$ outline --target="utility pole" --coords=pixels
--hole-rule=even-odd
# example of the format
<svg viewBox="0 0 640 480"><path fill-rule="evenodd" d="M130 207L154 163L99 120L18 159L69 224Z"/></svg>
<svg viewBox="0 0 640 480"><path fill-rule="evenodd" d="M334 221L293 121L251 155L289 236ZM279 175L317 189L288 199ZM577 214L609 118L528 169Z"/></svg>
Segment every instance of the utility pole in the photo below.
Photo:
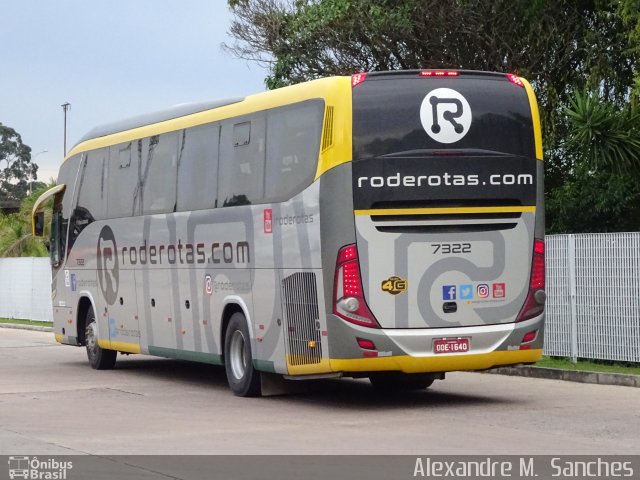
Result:
<svg viewBox="0 0 640 480"><path fill-rule="evenodd" d="M64 156L66 156L67 150L67 111L70 110L71 104L68 102L65 103L60 106L63 108L64 116Z"/></svg>

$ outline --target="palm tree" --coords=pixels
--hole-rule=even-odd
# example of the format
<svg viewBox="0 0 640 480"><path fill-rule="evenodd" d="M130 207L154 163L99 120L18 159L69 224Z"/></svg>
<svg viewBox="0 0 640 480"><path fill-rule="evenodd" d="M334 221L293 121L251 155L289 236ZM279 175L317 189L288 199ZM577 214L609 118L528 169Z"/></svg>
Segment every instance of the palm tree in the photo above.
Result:
<svg viewBox="0 0 640 480"><path fill-rule="evenodd" d="M569 134L566 144L567 151L581 163L585 162L590 168L603 171L632 174L636 175L640 174L640 107L637 102L629 101L626 105L620 106L606 100L601 99L598 95L586 92L578 92L574 96L566 110L569 127Z"/></svg>

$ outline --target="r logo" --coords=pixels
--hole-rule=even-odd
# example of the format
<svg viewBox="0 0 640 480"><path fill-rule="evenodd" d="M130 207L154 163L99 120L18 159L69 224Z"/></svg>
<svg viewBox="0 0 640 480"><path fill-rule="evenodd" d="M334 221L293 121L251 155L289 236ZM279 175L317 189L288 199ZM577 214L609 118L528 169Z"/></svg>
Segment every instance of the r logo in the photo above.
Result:
<svg viewBox="0 0 640 480"><path fill-rule="evenodd" d="M453 89L445 88L439 88L430 92L424 99L421 105L420 112L420 117L422 125L428 135L438 142L447 144L456 142L462 139L468 132L471 124L472 116L470 107L466 99L459 93Z"/></svg>
<svg viewBox="0 0 640 480"><path fill-rule="evenodd" d="M104 226L100 232L97 247L97 266L99 283L103 295L108 305L113 305L116 301L119 283L119 270L116 241L112 229L108 226Z"/></svg>

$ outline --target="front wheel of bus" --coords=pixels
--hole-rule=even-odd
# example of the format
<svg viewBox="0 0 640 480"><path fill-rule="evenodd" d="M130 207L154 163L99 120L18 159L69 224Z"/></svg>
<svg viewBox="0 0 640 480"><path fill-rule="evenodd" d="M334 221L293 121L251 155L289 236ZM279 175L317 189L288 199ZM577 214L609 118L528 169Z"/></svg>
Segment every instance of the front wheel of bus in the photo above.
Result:
<svg viewBox="0 0 640 480"><path fill-rule="evenodd" d="M434 381L433 375L427 374L408 374L400 372L382 372L370 376L369 378L373 387L381 391L391 392L398 391L418 390L425 389L431 386Z"/></svg>
<svg viewBox="0 0 640 480"><path fill-rule="evenodd" d="M260 396L261 392L261 384L260 373L254 369L252 360L250 337L245 317L242 313L238 312L231 316L225 335L224 354L224 359L226 374L229 386L235 395L240 396Z"/></svg>
<svg viewBox="0 0 640 480"><path fill-rule="evenodd" d="M98 341L98 327L92 307L90 308L86 317L86 328L85 335L87 355L90 364L93 369L102 370L112 369L115 365L117 356L117 351L104 349L99 346Z"/></svg>

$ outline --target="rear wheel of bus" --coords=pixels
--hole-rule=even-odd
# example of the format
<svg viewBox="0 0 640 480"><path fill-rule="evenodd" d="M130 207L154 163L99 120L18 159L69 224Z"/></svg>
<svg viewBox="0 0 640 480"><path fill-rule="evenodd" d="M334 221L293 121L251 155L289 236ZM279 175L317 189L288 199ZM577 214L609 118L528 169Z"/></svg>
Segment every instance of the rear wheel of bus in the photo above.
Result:
<svg viewBox="0 0 640 480"><path fill-rule="evenodd" d="M245 316L241 312L236 312L231 316L228 326L226 330L224 348L224 359L226 374L229 386L235 395L240 396L260 396L261 392L261 382L260 373L253 366L253 361L251 351L250 337Z"/></svg>
<svg viewBox="0 0 640 480"><path fill-rule="evenodd" d="M373 387L381 391L389 392L398 391L419 390L428 388L434 383L434 376L430 374L408 374L400 372L381 372L370 375L369 379Z"/></svg>
<svg viewBox="0 0 640 480"><path fill-rule="evenodd" d="M85 335L87 356L90 364L93 369L102 370L112 369L115 365L117 356L117 351L105 349L101 348L98 343L98 327L93 310L94 309L90 307L87 313L85 322L86 328Z"/></svg>

